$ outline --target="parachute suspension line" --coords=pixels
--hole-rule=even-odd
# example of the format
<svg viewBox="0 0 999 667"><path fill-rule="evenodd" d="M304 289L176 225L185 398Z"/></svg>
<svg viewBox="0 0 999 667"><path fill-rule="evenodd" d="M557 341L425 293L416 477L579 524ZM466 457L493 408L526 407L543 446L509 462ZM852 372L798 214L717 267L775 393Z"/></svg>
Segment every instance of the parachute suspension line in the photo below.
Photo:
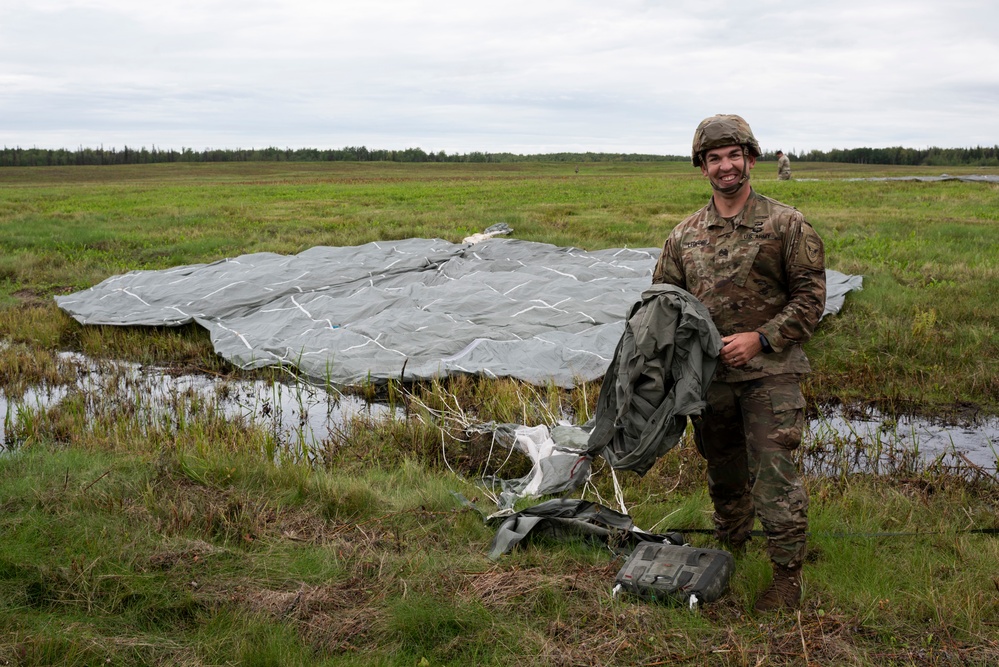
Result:
<svg viewBox="0 0 999 667"><path fill-rule="evenodd" d="M591 491L595 497L597 502L602 505L607 505L607 503L603 500L599 491L593 482L594 474L592 469L584 481L582 490L580 494L580 500L585 500L588 491Z"/></svg>
<svg viewBox="0 0 999 667"><path fill-rule="evenodd" d="M610 466L610 470L613 482L615 500L617 501L620 512L627 515L628 511L624 502L623 491L613 466Z"/></svg>
<svg viewBox="0 0 999 667"><path fill-rule="evenodd" d="M628 513L624 500L622 487L617 476L613 466L608 465L613 484L614 495L614 499L618 506L620 512L627 515ZM591 490L596 498L598 503L602 505L611 506L601 496L597 488L592 482L593 473L591 471L584 484L580 500L585 499L588 490Z"/></svg>

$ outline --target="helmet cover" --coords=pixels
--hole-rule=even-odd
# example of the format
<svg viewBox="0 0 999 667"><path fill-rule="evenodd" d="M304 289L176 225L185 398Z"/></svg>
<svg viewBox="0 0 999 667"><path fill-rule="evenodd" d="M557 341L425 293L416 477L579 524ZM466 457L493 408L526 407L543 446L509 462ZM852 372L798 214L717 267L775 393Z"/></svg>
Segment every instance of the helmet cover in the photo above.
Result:
<svg viewBox="0 0 999 667"><path fill-rule="evenodd" d="M692 145L692 162L695 167L701 166L702 161L701 156L706 151L727 146L738 145L746 147L750 155L757 159L763 153L749 125L742 117L732 114L719 114L702 120L696 129Z"/></svg>

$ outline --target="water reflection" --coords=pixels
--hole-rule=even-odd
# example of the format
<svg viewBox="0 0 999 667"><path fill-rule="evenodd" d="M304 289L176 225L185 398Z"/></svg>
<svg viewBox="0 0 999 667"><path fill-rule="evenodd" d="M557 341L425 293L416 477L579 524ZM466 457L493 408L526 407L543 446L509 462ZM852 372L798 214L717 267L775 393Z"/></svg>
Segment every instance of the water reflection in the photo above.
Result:
<svg viewBox="0 0 999 667"><path fill-rule="evenodd" d="M237 381L202 375L171 375L162 369L122 363L96 362L81 355L66 353L66 357L80 369L76 388L98 399L113 398L145 412L148 419L164 416L175 420L189 415L172 414L199 400L231 418L240 418L269 429L278 445L297 451L308 450L335 437L344 438L346 426L354 416L363 415L377 419L395 414L389 406L304 383L263 381ZM809 421L802 445L802 466L807 474L832 475L859 472L882 474L915 474L931 465L996 476L999 445L999 417L984 418L967 425L944 424L913 417L891 418L871 410L865 412L834 410ZM69 387L33 388L14 401L0 392L0 414L5 415L0 430L0 443L7 447L17 444L7 439L21 415L45 410L59 403L69 394Z"/></svg>
<svg viewBox="0 0 999 667"><path fill-rule="evenodd" d="M802 460L806 471L818 474L839 474L843 472L869 472L883 474L912 474L931 465L957 470L976 470L994 476L997 470L997 453L999 449L999 417L979 418L965 424L946 423L908 416L890 417L873 410L862 411L837 409L811 421L803 441L804 453Z"/></svg>
<svg viewBox="0 0 999 667"><path fill-rule="evenodd" d="M268 429L280 446L292 447L297 451L306 450L335 436L342 437L351 418L358 415L380 418L391 413L390 406L370 403L361 398L303 383L256 380L240 381L201 375L172 375L162 369L118 362L95 362L79 354L65 353L80 369L75 388L100 400L113 400L135 407L148 422L164 416L177 420L179 416L171 413L199 403L208 405L230 418L240 418ZM70 386L31 388L16 400L0 392L0 412L4 417L0 432L0 442L7 448L16 444L7 440L17 421L32 412L44 411L56 405L70 393Z"/></svg>

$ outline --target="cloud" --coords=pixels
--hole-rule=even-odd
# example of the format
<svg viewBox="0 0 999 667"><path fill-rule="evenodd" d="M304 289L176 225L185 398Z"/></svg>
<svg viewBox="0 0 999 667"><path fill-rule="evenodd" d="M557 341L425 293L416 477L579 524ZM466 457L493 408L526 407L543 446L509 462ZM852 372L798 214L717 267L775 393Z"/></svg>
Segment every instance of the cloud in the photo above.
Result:
<svg viewBox="0 0 999 667"><path fill-rule="evenodd" d="M999 9L972 2L937 3L929 0L871 2L678 2L577 0L484 2L393 0L343 1L177 0L149 3L120 0L40 0L0 6L1 143L21 146L156 145L166 148L335 147L361 144L379 148L421 147L426 150L539 152L577 150L686 154L696 122L716 112L740 112L750 121L765 147L832 148L866 145L959 146L999 143L999 120L994 112L999 82L999 43L994 35Z"/></svg>

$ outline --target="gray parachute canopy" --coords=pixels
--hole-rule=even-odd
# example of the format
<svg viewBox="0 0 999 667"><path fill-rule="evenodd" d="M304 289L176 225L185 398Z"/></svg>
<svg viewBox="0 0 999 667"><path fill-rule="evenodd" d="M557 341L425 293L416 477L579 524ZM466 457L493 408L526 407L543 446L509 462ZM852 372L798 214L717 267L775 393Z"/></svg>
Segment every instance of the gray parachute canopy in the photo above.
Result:
<svg viewBox="0 0 999 667"><path fill-rule="evenodd" d="M216 351L237 366L248 369L277 365L295 366L312 381L348 385L397 379L412 381L459 374L517 378L537 385L552 382L565 388L603 376L623 330L625 313L649 284L660 249L611 249L591 251L512 239L488 238L478 243L453 243L438 239L409 239L346 247L315 247L293 256L261 253L157 271L136 271L108 278L90 289L56 298L57 305L83 324L177 326L195 321L209 331ZM837 312L847 290L860 288L860 277L829 272L827 312Z"/></svg>

